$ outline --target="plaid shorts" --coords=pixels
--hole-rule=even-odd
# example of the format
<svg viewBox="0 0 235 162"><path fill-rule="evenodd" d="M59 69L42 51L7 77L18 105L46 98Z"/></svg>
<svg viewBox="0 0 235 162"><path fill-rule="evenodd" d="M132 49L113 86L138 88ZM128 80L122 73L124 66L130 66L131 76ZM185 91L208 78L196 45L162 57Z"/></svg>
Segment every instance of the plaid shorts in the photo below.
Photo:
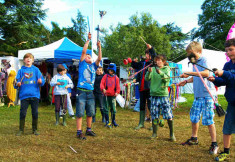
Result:
<svg viewBox="0 0 235 162"><path fill-rule="evenodd" d="M163 119L172 119L173 117L173 115L172 110L170 106L169 99L168 97L159 97L153 96L150 98L151 102L151 106L150 110L151 112L151 116L152 120L157 119L159 119L160 114L162 114L163 115Z"/></svg>
<svg viewBox="0 0 235 162"><path fill-rule="evenodd" d="M200 120L202 114L202 124L205 125L209 125L214 124L214 123L213 119L215 114L213 109L214 107L214 103L211 97L202 97L194 99L194 101L192 107L190 111L190 119L192 123L198 123Z"/></svg>

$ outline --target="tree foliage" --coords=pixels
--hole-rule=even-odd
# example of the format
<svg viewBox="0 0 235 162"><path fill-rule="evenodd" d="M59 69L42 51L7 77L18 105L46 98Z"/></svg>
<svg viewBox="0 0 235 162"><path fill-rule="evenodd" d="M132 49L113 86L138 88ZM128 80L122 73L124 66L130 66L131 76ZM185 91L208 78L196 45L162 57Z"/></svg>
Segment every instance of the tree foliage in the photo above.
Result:
<svg viewBox="0 0 235 162"><path fill-rule="evenodd" d="M182 53L182 49L178 51L179 48L183 49L184 42L182 43L187 37L187 35L182 33L180 28L171 24L166 25L161 27L157 22L157 21L152 18L151 14L147 13L142 13L140 17L136 14L130 17L130 23L126 25L119 23L116 28L110 27L112 34L106 34L104 38L103 49L103 55L108 58L112 61L119 64L123 64L123 59L128 57L133 58L140 57L141 55L145 55L145 51L146 47L145 43L141 40L140 36L149 44L151 44L155 49L156 53L161 54L165 54L170 60L177 57L178 55Z"/></svg>
<svg viewBox="0 0 235 162"><path fill-rule="evenodd" d="M201 7L203 13L199 15L199 19L198 22L199 26L200 26L198 30L194 29L193 39L196 38L203 39L205 43L205 48L209 49L213 49L218 48L216 49L224 50L224 43L226 39L228 32L230 28L233 24L235 19L235 1L233 0L205 0Z"/></svg>
<svg viewBox="0 0 235 162"><path fill-rule="evenodd" d="M169 56L168 54L168 59L174 62L177 62L185 58L186 56L185 47L186 43L185 43L189 38L189 37L188 33L182 33L181 28L176 25L173 23L169 23L163 26L167 29L166 33L170 38L171 50Z"/></svg>
<svg viewBox="0 0 235 162"><path fill-rule="evenodd" d="M46 15L44 10L41 9L42 4L42 0L29 0L31 1L25 0L6 0L0 3L0 35L1 33L0 40L0 53L5 53L17 55L17 51L20 49L30 48L39 46L44 44L41 40L42 36L41 29L45 29L43 25L41 24L41 20L45 18Z"/></svg>
<svg viewBox="0 0 235 162"><path fill-rule="evenodd" d="M84 17L78 9L78 13L76 19L74 19L72 18L71 20L73 24L73 26L72 27L68 27L66 30L66 36L74 42L78 44L79 46L83 46L86 40L87 29L87 25L86 21Z"/></svg>

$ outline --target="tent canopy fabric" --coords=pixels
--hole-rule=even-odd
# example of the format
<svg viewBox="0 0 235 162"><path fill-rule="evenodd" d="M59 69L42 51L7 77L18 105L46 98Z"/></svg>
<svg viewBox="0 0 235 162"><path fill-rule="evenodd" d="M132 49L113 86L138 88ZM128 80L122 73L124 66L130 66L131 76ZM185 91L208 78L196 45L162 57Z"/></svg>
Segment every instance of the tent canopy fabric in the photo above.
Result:
<svg viewBox="0 0 235 162"><path fill-rule="evenodd" d="M21 60L23 60L24 55L27 53L31 53L34 55L34 59L42 60L49 59L65 59L69 60L74 59L80 59L82 53L83 47L81 47L76 44L66 37L63 38L55 42L45 46L37 48L24 50L19 50L18 53L18 58ZM87 50L87 54L94 55L96 54L92 54L91 50Z"/></svg>
<svg viewBox="0 0 235 162"><path fill-rule="evenodd" d="M225 63L227 62L225 52L221 51L217 51L205 49L203 49L202 52L202 56L206 58L209 69L218 68L216 69L222 70L224 66ZM186 59L182 60L176 64L182 64L182 72L188 72L193 70L193 68L192 64L188 64L189 61L188 58L184 58ZM183 88L183 92L186 93L193 93L193 84L191 83L187 84ZM219 87L217 93L220 94L224 94L225 90L225 87L223 86L221 87ZM186 79L182 79L180 80L184 80Z"/></svg>

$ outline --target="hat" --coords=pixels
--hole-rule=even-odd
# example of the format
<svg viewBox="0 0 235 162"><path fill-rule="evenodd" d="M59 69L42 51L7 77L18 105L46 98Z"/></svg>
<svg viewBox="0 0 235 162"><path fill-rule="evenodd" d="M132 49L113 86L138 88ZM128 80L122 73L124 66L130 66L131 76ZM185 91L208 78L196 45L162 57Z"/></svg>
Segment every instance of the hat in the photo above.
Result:
<svg viewBox="0 0 235 162"><path fill-rule="evenodd" d="M109 70L113 70L116 74L116 64L112 63L110 63L107 69Z"/></svg>
<svg viewBox="0 0 235 162"><path fill-rule="evenodd" d="M65 67L64 68L68 70L68 66L67 68L66 64L61 64Z"/></svg>

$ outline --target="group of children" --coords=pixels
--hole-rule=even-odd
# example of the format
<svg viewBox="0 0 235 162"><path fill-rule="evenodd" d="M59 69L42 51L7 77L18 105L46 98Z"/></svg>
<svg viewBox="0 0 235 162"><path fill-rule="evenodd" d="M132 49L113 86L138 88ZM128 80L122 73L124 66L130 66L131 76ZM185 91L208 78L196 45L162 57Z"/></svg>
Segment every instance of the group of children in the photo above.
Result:
<svg viewBox="0 0 235 162"><path fill-rule="evenodd" d="M220 153L216 158L217 161L222 161L228 158L230 153L229 148L230 148L231 134L235 134L235 83L235 39L231 39L225 42L226 53L231 60L225 64L223 70L217 70L214 77L206 68L208 68L207 60L202 55L202 46L197 42L191 42L188 46L186 50L189 57L193 57L196 61L199 72L195 69L191 72L184 73L179 77L187 79L190 75L194 76L178 83L179 86L183 86L188 83L193 83L194 91L194 101L190 111L190 118L192 125L192 136L185 142L181 145L198 145L198 136L199 122L202 114L202 124L208 126L212 142L209 151L210 154L217 154L219 148L216 139L216 131L214 121L214 103L209 93L198 76L200 74L208 79L204 79L211 93L216 96L214 85L219 86L226 86L225 96L228 102L228 106L223 129L224 147L224 152ZM77 138L84 140L86 139L82 131L82 118L86 109L86 116L87 126L85 135L90 136L96 136L95 132L91 129L92 124L95 120L96 107L99 103L102 116L102 121L105 121L107 127L118 126L116 122L116 97L120 92L119 78L115 75L116 71L116 65L112 63L108 68L108 74L103 74L103 70L99 65L102 57L101 46L100 42L97 43L98 49L98 57L96 61L92 63L91 57L87 52L88 45L92 35L89 32L88 39L84 45L79 65L79 74L77 86L76 101L76 110ZM157 55L151 45L147 44L146 59L139 62L133 61L132 67L139 70L145 68L147 69L138 74L138 80L140 84L140 118L137 130L144 127L145 109L146 101L151 113L153 133L151 137L156 139L160 115L167 120L170 131L170 141L176 141L173 124L173 115L168 96L168 89L170 74L170 70L165 55ZM33 134L40 135L37 131L38 115L38 107L40 95L40 86L43 86L45 82L39 69L32 65L34 59L33 55L28 53L24 57L24 65L19 71L16 78L19 89L19 97L21 101L20 116L20 127L17 135L21 135L24 131L25 117L29 103L32 109L32 124ZM53 77L50 83L51 86L54 86L55 102L55 109L56 125L59 125L59 113L61 105L63 109L63 125L66 126L66 117L65 117L68 93L67 88L73 88L73 84L70 78L66 75L66 67L62 65L58 65L57 70L58 74ZM109 112L108 107L110 107L112 123L109 122Z"/></svg>
<svg viewBox="0 0 235 162"><path fill-rule="evenodd" d="M216 138L216 130L213 118L214 118L214 103L210 93L214 99L216 96L215 86L226 86L225 96L228 102L228 106L223 128L224 147L224 151L219 154L215 159L217 161L223 161L227 159L230 153L229 151L231 138L231 134L235 134L235 83L235 39L231 39L225 42L225 49L228 56L231 60L225 64L223 70L218 70L214 72L215 77L210 73L206 58L202 56L202 47L200 43L194 41L189 44L186 49L187 55L189 59L193 58L196 62L196 70L194 67L192 72L183 73L180 77L185 78L192 77L178 83L178 86L183 86L188 83L193 83L194 101L190 111L190 118L192 125L192 134L189 139L182 143L182 145L196 145L199 143L198 138L198 132L200 119L202 115L202 124L208 126L209 132L212 140L209 150L209 154L217 154L219 149ZM151 138L156 138L158 128L160 115L163 115L163 119L167 120L170 131L170 141L176 141L173 124L173 114L169 102L168 93L168 89L170 74L170 69L167 63L166 57L163 55L156 55L152 46L147 43L146 59L139 62L133 61L131 66L136 69L147 68L139 74L138 80L140 84L140 104L142 101L142 105L140 108L140 118L138 127L136 127L137 130L144 127L144 120L145 108L144 104L150 102L150 109L152 121L152 127L153 133ZM205 78L204 81L209 90L207 90L203 82L199 77L200 75ZM148 64L152 64L152 67L146 68Z"/></svg>
<svg viewBox="0 0 235 162"><path fill-rule="evenodd" d="M97 136L91 128L93 117L93 123L95 119L96 106L99 104L103 119L106 123L106 127L118 126L115 119L116 117L116 97L120 92L119 78L115 75L116 71L116 65L112 62L108 68L108 74L103 75L103 68L98 66L102 57L101 46L100 42L97 43L98 49L98 57L96 61L92 63L92 59L90 55L86 53L92 35L89 33L87 42L85 43L80 60L79 69L79 74L77 86L76 101L76 111L77 137L82 140L87 139L82 132L82 118L86 109L87 130L85 134L89 136ZM38 107L40 96L40 86L44 85L45 81L39 69L33 65L34 57L31 53L26 53L23 59L25 65L19 70L16 78L19 89L19 96L21 101L20 118L20 127L19 132L15 135L19 136L23 134L24 130L26 112L29 104L31 104L33 120L32 121L33 134L39 135L37 130L38 112ZM66 119L67 105L71 104L69 88L70 89L74 87L73 82L67 74L67 66L64 64L58 64L57 69L57 74L51 79L50 84L54 89L55 117L56 121L55 125L59 124L60 111L62 108L63 125L66 126ZM112 123L109 122L109 106L110 107Z"/></svg>

